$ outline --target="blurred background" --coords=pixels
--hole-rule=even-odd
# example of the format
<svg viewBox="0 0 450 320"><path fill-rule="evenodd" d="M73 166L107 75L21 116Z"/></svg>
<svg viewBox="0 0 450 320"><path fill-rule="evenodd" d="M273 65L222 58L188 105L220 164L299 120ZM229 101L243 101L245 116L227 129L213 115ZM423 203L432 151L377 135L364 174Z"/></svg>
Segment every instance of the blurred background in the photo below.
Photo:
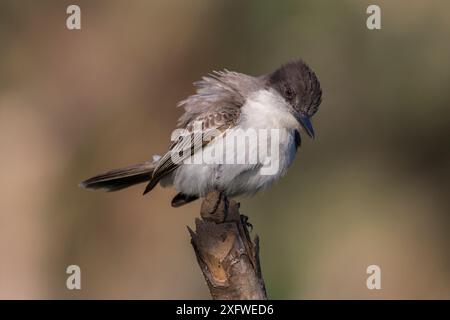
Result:
<svg viewBox="0 0 450 320"><path fill-rule="evenodd" d="M182 111L175 104L193 92L192 82L211 71L225 68L255 75L267 73L290 59L301 57L315 70L323 86L323 102L314 120L317 138L305 140L290 173L269 191L242 201L241 211L248 216L261 240L261 261L270 299L450 299L450 41L450 2L442 0L340 1L155 1L133 0L60 1L0 0L0 298L191 299L210 298L191 246L186 225L192 226L199 212L199 201L177 210L169 205L175 190L158 188L143 198L143 185L115 193L80 190L78 182L101 171L139 162L167 149L171 133ZM66 27L66 8L70 3L81 6L82 31L69 31ZM66 290L66 267L72 264L81 266L82 291ZM372 264L382 267L382 290L366 289L366 267ZM382 30L371 31L366 28L368 4L381 5Z"/></svg>

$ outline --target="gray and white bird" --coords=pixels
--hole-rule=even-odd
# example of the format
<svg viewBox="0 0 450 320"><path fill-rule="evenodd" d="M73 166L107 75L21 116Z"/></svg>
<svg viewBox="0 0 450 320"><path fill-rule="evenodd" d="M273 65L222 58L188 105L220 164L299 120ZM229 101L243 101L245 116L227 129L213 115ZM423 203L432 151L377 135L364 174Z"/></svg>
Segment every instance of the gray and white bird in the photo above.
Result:
<svg viewBox="0 0 450 320"><path fill-rule="evenodd" d="M206 195L212 191L219 191L230 197L253 194L268 187L286 173L288 167L292 164L301 141L301 131L313 138L314 132L310 119L316 113L321 102L322 92L318 79L308 65L301 60L296 60L283 65L272 73L256 77L226 70L213 73L194 83L198 91L178 104L185 110L178 122L178 127L184 133L178 135L169 147L169 151L162 156L156 156L151 160L135 165L106 172L83 181L80 185L87 188L115 191L137 184L147 182L144 194L152 190L158 183L163 187L174 186L178 193L172 200L172 206L177 207L195 200ZM256 161L243 161L229 162L225 161L207 162L192 161L199 156L210 156L218 150L222 150L230 160L247 153L246 159L256 159ZM242 144L237 144L226 137L249 138L249 130L267 133L277 129L279 134L265 139L258 139ZM263 172L267 162L275 160L277 165L269 174ZM260 150L276 150L276 154L261 153ZM208 135L208 131L216 134Z"/></svg>

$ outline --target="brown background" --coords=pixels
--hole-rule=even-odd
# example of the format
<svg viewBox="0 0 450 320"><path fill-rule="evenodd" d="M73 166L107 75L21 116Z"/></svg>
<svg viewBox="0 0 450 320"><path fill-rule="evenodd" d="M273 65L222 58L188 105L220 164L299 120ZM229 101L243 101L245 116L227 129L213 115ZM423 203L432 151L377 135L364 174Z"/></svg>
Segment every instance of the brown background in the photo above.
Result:
<svg viewBox="0 0 450 320"><path fill-rule="evenodd" d="M450 3L446 1L181 1L56 1L1 1L0 11L0 298L209 298L207 289L195 260L186 228L198 214L199 202L177 210L169 206L175 190L156 188L149 196L141 197L143 185L118 193L89 192L76 187L79 181L100 171L138 162L165 150L180 111L175 104L193 92L191 83L210 71L226 68L256 75L271 71L284 61L302 56L318 74L324 91L323 103L314 120L317 136L314 142L306 138L290 173L269 191L242 202L242 212L248 215L261 239L262 265L270 298L296 299L327 298L450 298L450 189L449 109L450 51ZM65 28L66 6L75 3L82 7L82 31L70 31ZM382 6L382 31L369 31L366 27L366 7L374 2ZM75 263L82 268L82 290L76 292L65 289L66 267ZM372 263L382 266L382 291L369 291L366 287L366 267Z"/></svg>

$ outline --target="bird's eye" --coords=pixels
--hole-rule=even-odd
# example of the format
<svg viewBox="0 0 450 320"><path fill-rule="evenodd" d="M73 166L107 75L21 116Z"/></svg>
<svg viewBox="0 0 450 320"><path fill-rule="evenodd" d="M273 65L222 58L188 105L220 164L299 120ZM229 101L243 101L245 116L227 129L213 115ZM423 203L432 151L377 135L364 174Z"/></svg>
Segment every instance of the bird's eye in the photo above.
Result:
<svg viewBox="0 0 450 320"><path fill-rule="evenodd" d="M286 97L290 99L294 97L294 92L292 88L288 87L286 88L285 89L285 93Z"/></svg>

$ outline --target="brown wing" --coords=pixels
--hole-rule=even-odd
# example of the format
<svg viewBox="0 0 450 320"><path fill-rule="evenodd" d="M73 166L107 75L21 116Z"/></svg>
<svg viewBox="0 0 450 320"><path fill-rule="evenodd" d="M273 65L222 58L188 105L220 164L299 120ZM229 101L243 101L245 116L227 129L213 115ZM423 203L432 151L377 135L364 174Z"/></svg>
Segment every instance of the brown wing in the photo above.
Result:
<svg viewBox="0 0 450 320"><path fill-rule="evenodd" d="M234 127L240 114L239 109L228 109L227 111L217 112L212 112L199 116L190 122L183 131L171 145L168 152L162 156L153 172L152 177L145 190L144 194L152 190L159 180L174 170L186 160L218 137L224 135L227 129Z"/></svg>

